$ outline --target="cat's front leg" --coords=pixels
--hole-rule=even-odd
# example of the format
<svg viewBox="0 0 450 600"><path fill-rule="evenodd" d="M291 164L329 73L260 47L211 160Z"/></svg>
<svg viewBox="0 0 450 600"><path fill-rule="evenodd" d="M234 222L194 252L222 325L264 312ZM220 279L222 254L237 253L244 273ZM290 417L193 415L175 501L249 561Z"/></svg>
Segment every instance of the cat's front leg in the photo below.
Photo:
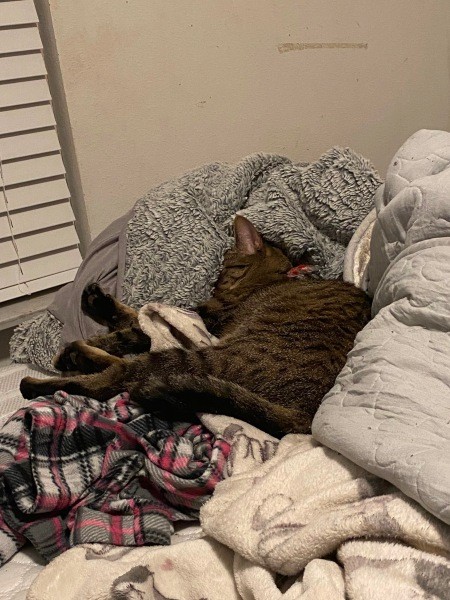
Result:
<svg viewBox="0 0 450 600"><path fill-rule="evenodd" d="M54 359L53 363L55 368L63 372L78 372L86 374L96 373L104 370L110 366L122 360L99 348L90 345L82 339L68 344Z"/></svg>
<svg viewBox="0 0 450 600"><path fill-rule="evenodd" d="M71 372L92 373L102 371L125 355L130 354L141 354L150 350L152 341L139 329L133 327L107 334L103 336L95 336L84 341L80 340L70 343L57 354L53 361L55 368L63 372Z"/></svg>
<svg viewBox="0 0 450 600"><path fill-rule="evenodd" d="M132 326L138 326L138 318L137 311L120 302L115 298L109 294L105 293L98 283L92 283L85 287L82 294L81 301L81 307L84 313L98 323L106 326L112 331Z"/></svg>
<svg viewBox="0 0 450 600"><path fill-rule="evenodd" d="M87 339L86 343L90 346L103 350L109 354L121 357L127 354L140 354L149 351L151 347L151 339L138 327L133 327L118 330L105 335L95 336Z"/></svg>

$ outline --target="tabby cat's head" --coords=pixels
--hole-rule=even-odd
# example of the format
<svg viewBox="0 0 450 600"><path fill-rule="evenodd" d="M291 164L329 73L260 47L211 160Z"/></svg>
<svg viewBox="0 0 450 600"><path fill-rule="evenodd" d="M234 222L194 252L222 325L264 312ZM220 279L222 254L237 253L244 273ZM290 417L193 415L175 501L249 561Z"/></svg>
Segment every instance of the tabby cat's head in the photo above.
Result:
<svg viewBox="0 0 450 600"><path fill-rule="evenodd" d="M235 246L226 253L222 270L215 288L214 297L228 305L236 304L247 298L253 292L270 284L285 280L287 273L292 266L286 255L280 250L266 243L251 223L246 218L237 215L234 222Z"/></svg>

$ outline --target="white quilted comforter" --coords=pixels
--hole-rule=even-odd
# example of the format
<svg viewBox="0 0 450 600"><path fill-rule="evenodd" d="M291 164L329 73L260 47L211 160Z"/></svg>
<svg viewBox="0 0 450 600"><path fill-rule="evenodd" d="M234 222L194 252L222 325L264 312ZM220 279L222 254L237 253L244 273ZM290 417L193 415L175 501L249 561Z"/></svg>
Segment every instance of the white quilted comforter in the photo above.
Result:
<svg viewBox="0 0 450 600"><path fill-rule="evenodd" d="M12 557L10 561L3 566L0 571L0 600L25 600L27 595L28 590L37 576L44 568L45 564L36 552L31 547L24 550L22 550Z"/></svg>
<svg viewBox="0 0 450 600"><path fill-rule="evenodd" d="M421 130L408 139L394 157L389 167L385 183L377 193L377 216L371 239L371 257L368 271L370 291L374 294L373 319L360 334L334 387L326 397L313 423L313 435L320 441L366 469L390 481L436 516L450 525L450 132Z"/></svg>

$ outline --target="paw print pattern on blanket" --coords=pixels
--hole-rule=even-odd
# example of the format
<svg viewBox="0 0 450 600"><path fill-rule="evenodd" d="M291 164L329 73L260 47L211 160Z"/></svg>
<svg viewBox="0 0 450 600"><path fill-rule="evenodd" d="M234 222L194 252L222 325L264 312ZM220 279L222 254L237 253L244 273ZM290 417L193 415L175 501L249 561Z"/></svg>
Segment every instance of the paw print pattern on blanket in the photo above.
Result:
<svg viewBox="0 0 450 600"><path fill-rule="evenodd" d="M276 455L269 461L256 465L254 469L225 480L218 485L214 495L201 509L201 519L203 530L248 560L278 573L295 576L311 561L328 556L349 540L370 538L375 539L394 540L432 552L439 552L450 556L450 530L386 482L373 476L331 450L321 447L308 436L299 435L282 438Z"/></svg>
<svg viewBox="0 0 450 600"><path fill-rule="evenodd" d="M273 493L264 499L262 503L255 513L252 520L252 528L260 533L260 538L258 544L258 552L260 556L265 558L271 555L279 545L284 543L290 538L295 535L298 530L304 527L304 523L295 520L295 501L290 497L281 493Z"/></svg>
<svg viewBox="0 0 450 600"><path fill-rule="evenodd" d="M401 544L394 544L380 540L373 541L365 540L363 541L351 541L344 544L338 552L338 557L345 570L345 577L347 588L352 591L351 598L389 598L393 597L420 600L429 600L436 598L449 598L450 562L443 557L411 548Z"/></svg>
<svg viewBox="0 0 450 600"><path fill-rule="evenodd" d="M254 437L249 434L244 432L244 427L235 422L226 427L222 434L224 439L231 445L231 451L228 458L226 471L228 477L244 470L243 465L248 464L252 467L256 464L261 464L272 458L275 454L279 444L278 440L268 435ZM236 465L239 465L239 471L236 470Z"/></svg>

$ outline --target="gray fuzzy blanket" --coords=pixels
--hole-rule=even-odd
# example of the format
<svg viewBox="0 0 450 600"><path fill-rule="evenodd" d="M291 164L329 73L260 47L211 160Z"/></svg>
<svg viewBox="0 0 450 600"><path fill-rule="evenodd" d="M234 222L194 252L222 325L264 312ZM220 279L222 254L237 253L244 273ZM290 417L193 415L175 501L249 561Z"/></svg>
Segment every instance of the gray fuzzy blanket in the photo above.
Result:
<svg viewBox="0 0 450 600"><path fill-rule="evenodd" d="M87 284L96 281L108 292L137 308L151 300L184 307L195 306L209 297L220 270L224 254L232 244L231 227L234 215L239 212L251 220L267 240L283 248L295 263L308 251L324 277L335 278L342 274L345 247L358 226L373 207L373 196L381 181L370 162L350 149L333 148L312 164L294 164L283 156L259 153L250 155L234 165L215 163L198 168L153 189L136 203L134 209L113 223L93 241L74 281L58 292L53 303L46 312L34 319L23 323L16 329L11 341L11 357L18 362L30 362L51 370L51 360L61 344L96 334L101 328L81 312L80 305L81 293Z"/></svg>

